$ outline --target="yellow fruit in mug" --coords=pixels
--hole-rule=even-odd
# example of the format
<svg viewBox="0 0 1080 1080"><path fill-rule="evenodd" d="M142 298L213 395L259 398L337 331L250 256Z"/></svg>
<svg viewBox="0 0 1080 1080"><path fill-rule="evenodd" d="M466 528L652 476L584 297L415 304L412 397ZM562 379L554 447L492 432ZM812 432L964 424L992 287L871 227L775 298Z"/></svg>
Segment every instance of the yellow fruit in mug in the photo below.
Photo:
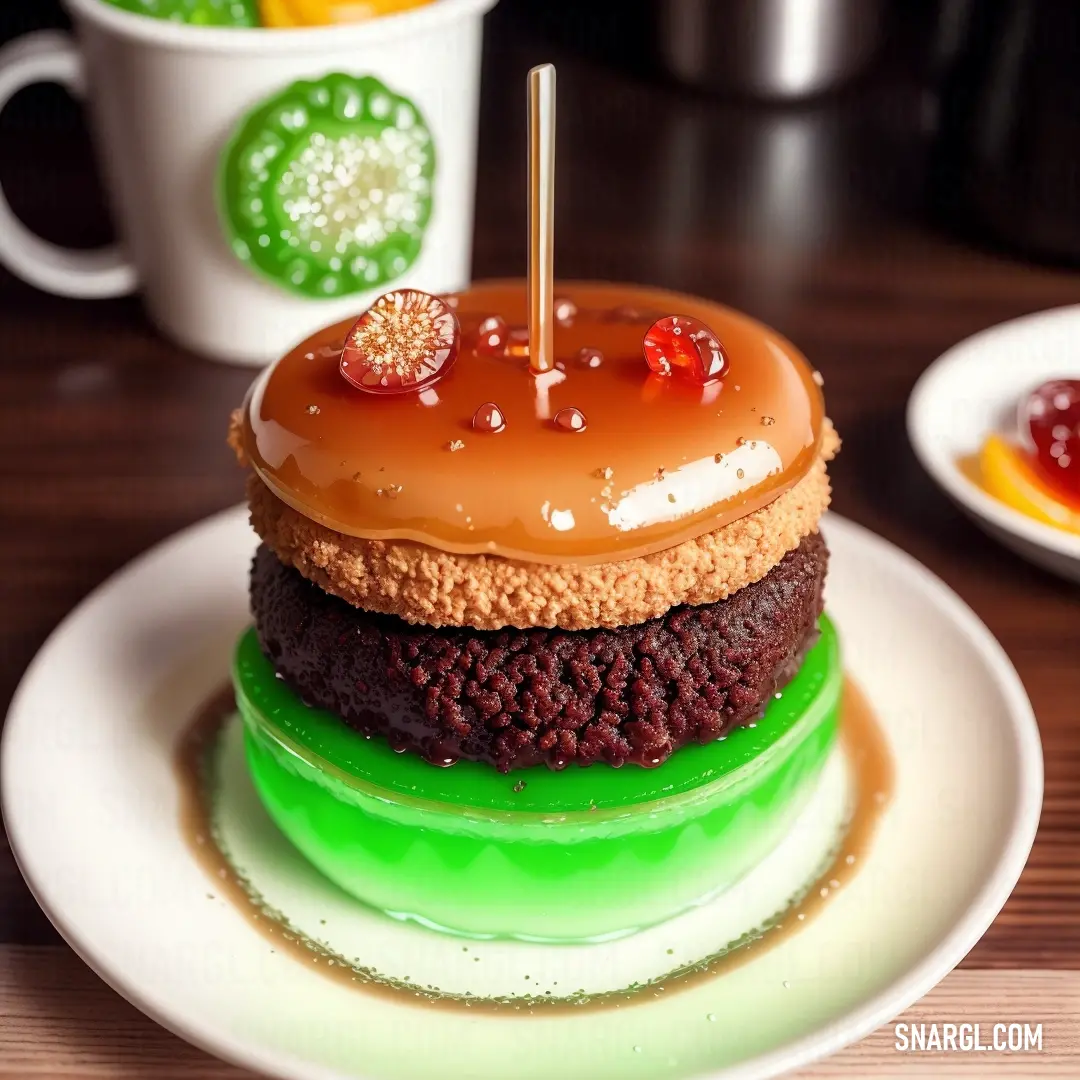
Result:
<svg viewBox="0 0 1080 1080"><path fill-rule="evenodd" d="M1038 476L1022 451L1015 448L997 435L991 435L986 440L978 457L982 483L987 491L1006 504L1037 521L1080 534L1080 512L1075 511L1060 501Z"/></svg>
<svg viewBox="0 0 1080 1080"><path fill-rule="evenodd" d="M260 0L261 21L265 27L280 28L340 24L363 21L425 5L432 0Z"/></svg>

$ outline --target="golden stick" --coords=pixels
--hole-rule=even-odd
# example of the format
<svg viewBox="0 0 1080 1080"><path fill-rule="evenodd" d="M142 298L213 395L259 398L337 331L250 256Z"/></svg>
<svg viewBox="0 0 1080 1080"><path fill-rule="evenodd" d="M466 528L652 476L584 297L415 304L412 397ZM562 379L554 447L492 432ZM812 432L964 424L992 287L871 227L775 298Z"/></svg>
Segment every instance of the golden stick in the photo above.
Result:
<svg viewBox="0 0 1080 1080"><path fill-rule="evenodd" d="M553 300L554 284L553 248L554 240L554 189L556 106L555 100L556 76L554 65L546 64L531 69L528 76L529 170L529 345L530 367L533 374L541 374L554 368L553 330L554 326Z"/></svg>

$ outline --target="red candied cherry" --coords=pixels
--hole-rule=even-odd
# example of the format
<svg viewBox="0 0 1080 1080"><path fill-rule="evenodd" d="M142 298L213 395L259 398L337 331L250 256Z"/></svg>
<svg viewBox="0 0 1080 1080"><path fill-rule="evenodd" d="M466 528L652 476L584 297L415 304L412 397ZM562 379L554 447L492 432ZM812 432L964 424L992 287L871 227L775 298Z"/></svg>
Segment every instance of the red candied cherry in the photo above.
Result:
<svg viewBox="0 0 1080 1080"><path fill-rule="evenodd" d="M1052 380L1037 388L1021 405L1021 423L1026 424L1035 448L1039 472L1058 493L1072 502L1080 504L1080 380Z"/></svg>
<svg viewBox="0 0 1080 1080"><path fill-rule="evenodd" d="M663 317L654 322L644 337L643 348L649 368L656 374L665 376L678 374L702 385L715 381L725 374L729 365L726 353L716 334L702 321L691 316L678 315Z"/></svg>
<svg viewBox="0 0 1080 1080"><path fill-rule="evenodd" d="M460 332L457 317L445 300L417 290L396 290L383 295L365 312L349 331L341 357L339 370L344 378L357 389L375 394L395 394L421 389L443 377L456 361L460 347Z"/></svg>

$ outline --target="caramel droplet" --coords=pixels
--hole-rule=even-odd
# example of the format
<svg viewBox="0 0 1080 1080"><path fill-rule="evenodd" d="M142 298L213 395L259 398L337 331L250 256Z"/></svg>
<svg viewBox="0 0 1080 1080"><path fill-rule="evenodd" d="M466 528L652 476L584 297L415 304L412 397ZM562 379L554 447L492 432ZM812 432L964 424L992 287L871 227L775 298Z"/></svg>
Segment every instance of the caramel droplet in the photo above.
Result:
<svg viewBox="0 0 1080 1080"><path fill-rule="evenodd" d="M587 422L584 413L575 407L569 407L560 410L555 414L554 421L555 425L561 429L570 432L580 432L586 430Z"/></svg>
<svg viewBox="0 0 1080 1080"><path fill-rule="evenodd" d="M500 356L504 354L508 336L508 327L502 316L494 315L483 320L479 326L477 352Z"/></svg>
<svg viewBox="0 0 1080 1080"><path fill-rule="evenodd" d="M472 428L480 433L487 433L491 434L501 432L506 426L505 417L498 405L493 402L485 402L475 412L472 419Z"/></svg>
<svg viewBox="0 0 1080 1080"><path fill-rule="evenodd" d="M513 357L529 358L529 331L527 327L516 327L509 330L505 350L506 354Z"/></svg>
<svg viewBox="0 0 1080 1080"><path fill-rule="evenodd" d="M557 298L554 302L554 315L556 320L561 326L566 327L572 325L574 319L578 312L578 308L574 301L567 298Z"/></svg>
<svg viewBox="0 0 1080 1080"><path fill-rule="evenodd" d="M660 314L641 309L633 305L619 305L606 312L604 317L605 321L619 323L631 323L631 324L651 322Z"/></svg>
<svg viewBox="0 0 1080 1080"><path fill-rule="evenodd" d="M603 362L603 354L601 350L595 348L585 347L580 350L578 357L578 363L582 366L595 369L601 366Z"/></svg>

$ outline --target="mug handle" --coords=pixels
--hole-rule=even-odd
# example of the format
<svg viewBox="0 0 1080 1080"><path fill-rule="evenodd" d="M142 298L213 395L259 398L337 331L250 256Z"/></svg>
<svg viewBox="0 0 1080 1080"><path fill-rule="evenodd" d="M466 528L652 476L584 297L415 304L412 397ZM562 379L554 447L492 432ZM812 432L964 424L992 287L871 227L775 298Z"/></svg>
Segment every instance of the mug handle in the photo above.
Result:
<svg viewBox="0 0 1080 1080"><path fill-rule="evenodd" d="M0 187L0 264L29 284L56 295L80 298L104 298L130 294L139 286L136 269L119 246L113 245L90 251L64 248L41 239L20 222L13 212ZM38 82L53 82L64 86L78 99L84 92L84 63L73 38L62 32L44 31L27 35L0 50L0 111L20 89Z"/></svg>

